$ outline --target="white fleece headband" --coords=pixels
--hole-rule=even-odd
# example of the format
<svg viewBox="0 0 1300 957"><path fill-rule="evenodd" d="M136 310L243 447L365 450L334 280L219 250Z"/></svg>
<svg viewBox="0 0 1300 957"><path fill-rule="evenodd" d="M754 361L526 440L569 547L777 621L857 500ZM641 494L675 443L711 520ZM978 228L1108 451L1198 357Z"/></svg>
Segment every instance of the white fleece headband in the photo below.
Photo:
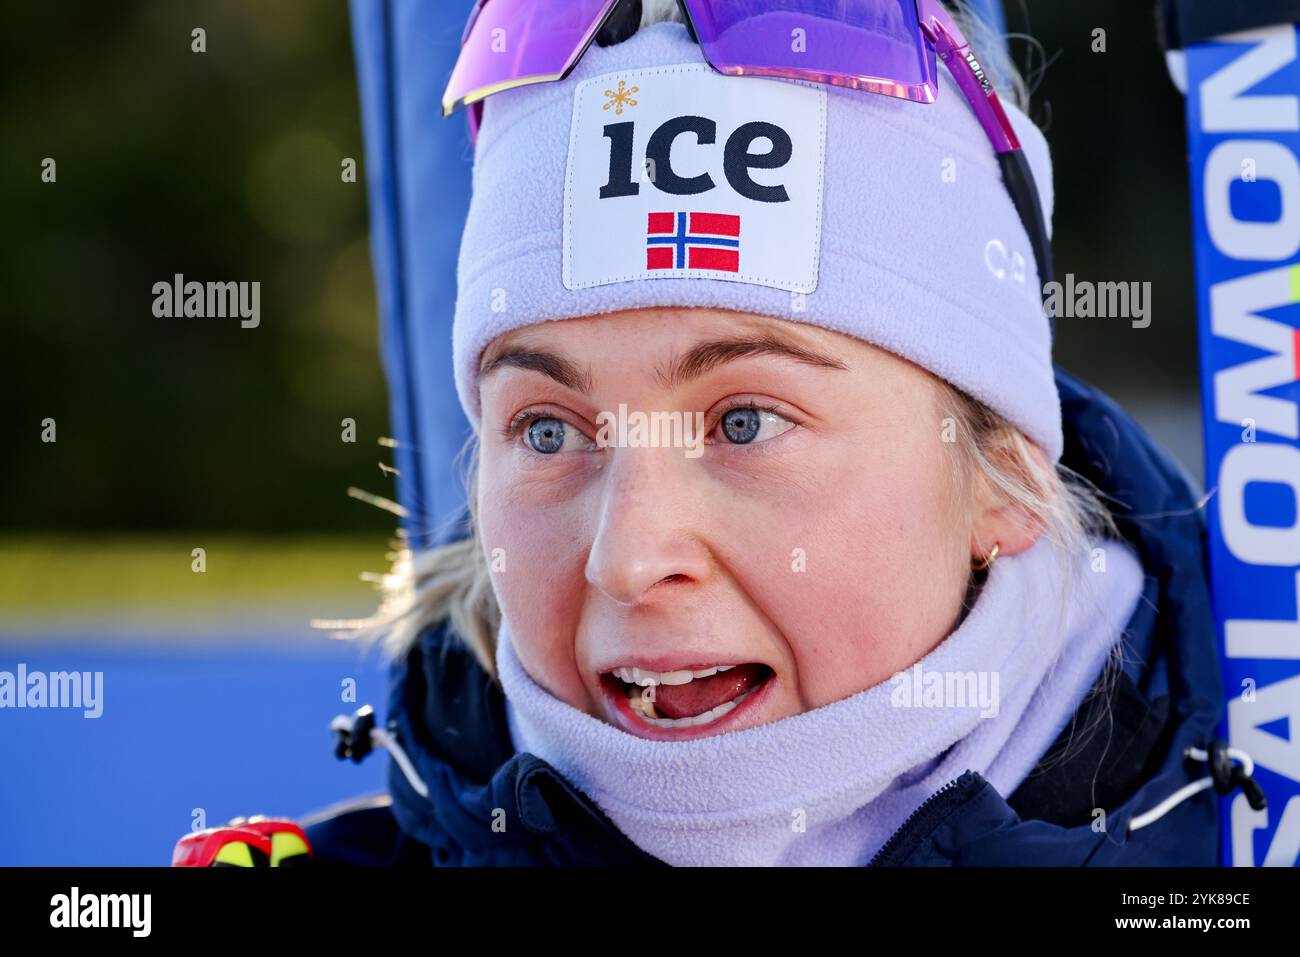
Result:
<svg viewBox="0 0 1300 957"><path fill-rule="evenodd" d="M716 74L681 24L659 23L612 47L592 46L567 80L506 90L486 99L473 170L473 194L461 244L452 348L458 395L470 422L479 430L478 368L484 346L506 331L542 322L652 306L723 308L803 322L848 334L904 357L982 401L1018 427L1056 462L1063 448L1061 414L1051 361L1051 337L1031 245L1003 182L993 148L961 92L942 69L937 102L925 104L815 84ZM1004 103L1033 171L1050 232L1052 201L1050 156L1045 140L1027 116Z"/></svg>

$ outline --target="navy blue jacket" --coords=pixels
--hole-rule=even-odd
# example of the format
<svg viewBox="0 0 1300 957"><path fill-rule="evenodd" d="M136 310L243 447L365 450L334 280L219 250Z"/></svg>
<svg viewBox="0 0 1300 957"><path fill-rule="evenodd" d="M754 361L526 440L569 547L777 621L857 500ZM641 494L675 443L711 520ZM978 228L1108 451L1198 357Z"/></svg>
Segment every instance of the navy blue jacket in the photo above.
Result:
<svg viewBox="0 0 1300 957"><path fill-rule="evenodd" d="M1040 764L1012 795L1003 796L978 773L968 771L927 799L871 862L878 865L1216 865L1219 845L1218 798L1211 788L1185 800L1154 822L1130 833L1129 819L1152 809L1188 783L1207 774L1206 765L1183 757L1188 746L1208 747L1221 717L1223 698L1208 592L1203 518L1190 480L1112 400L1063 373L1057 373L1067 437L1063 461L1112 497L1115 521L1141 557L1146 573L1144 595L1127 627L1138 653L1106 697L1091 694ZM421 636L406 658L395 663L386 725L406 752L430 796L422 797L395 763L390 764L389 794L365 798L303 822L317 858L323 864L380 865L662 865L623 836L597 807L542 759L512 750L500 687L445 629L431 629ZM1062 763L1058 755L1073 732L1072 755ZM1094 808L1105 809L1104 830L1094 827Z"/></svg>

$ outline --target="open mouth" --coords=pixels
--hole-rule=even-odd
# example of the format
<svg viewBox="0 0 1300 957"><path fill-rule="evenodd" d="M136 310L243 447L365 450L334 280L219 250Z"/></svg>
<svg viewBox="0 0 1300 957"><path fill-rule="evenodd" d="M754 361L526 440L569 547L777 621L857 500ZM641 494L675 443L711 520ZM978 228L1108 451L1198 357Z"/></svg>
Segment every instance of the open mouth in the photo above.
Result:
<svg viewBox="0 0 1300 957"><path fill-rule="evenodd" d="M716 665L697 670L655 672L635 667L619 667L601 677L618 694L625 698L629 709L640 719L653 726L664 729L693 728L711 724L731 713L766 683L774 673L771 668L760 663Z"/></svg>

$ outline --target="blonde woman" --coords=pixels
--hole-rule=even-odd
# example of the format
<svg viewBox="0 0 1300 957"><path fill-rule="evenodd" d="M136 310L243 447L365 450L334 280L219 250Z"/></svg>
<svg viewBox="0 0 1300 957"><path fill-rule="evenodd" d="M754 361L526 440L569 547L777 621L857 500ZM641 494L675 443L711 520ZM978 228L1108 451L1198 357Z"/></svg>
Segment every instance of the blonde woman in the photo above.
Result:
<svg viewBox="0 0 1300 957"><path fill-rule="evenodd" d="M1018 108L998 101L993 74L940 3L858 0L826 12L812 0L659 3L490 0L477 6L444 106L468 109L475 134L473 199L462 239L454 335L455 387L476 432L469 471L470 535L444 548L403 555L377 625L397 663L383 729L341 728L355 756L377 741L392 753L391 799L313 821L307 831L320 860L451 865L1215 864L1217 806L1206 767L1221 706L1195 497L1181 471L1110 400L1055 370L1040 289L1050 276L1051 165L1045 140Z"/></svg>

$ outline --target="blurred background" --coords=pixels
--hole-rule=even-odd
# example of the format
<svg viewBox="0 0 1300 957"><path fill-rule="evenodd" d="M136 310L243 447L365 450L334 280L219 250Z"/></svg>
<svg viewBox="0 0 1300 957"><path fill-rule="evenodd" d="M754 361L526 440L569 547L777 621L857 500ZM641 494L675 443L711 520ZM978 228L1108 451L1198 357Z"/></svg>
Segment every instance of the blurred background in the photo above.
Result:
<svg viewBox="0 0 1300 957"><path fill-rule="evenodd" d="M310 619L366 616L377 600L363 574L386 571L398 520L363 497L392 497L390 423L369 246L364 154L348 7L338 0L229 0L68 4L52 1L7 9L0 159L4 228L0 235L3 468L0 472L0 669L105 671L104 717L52 710L0 711L0 864L161 864L201 811L209 825L252 812L295 815L383 786L384 758L353 767L332 757L329 718L385 699L385 663L374 653L310 627ZM1181 98L1168 79L1156 40L1153 4L1142 0L1008 0L1010 52L1032 85L1032 115L1046 131L1055 158L1055 271L1094 281L1151 281L1153 322L1143 330L1117 319L1058 319L1057 362L1116 397L1199 478L1202 472L1188 189ZM169 321L152 315L154 282L185 279L261 281L261 326L250 331L230 319ZM432 0L445 22L431 41L431 56L451 57L469 3ZM463 120L446 122L447 154L467 160ZM41 182L43 158L57 160L56 183ZM206 29L206 53L191 52L193 28ZM358 164L355 183L339 175L347 158ZM57 442L42 441L45 420L54 419ZM452 215L427 226L456 234ZM205 572L192 570L195 548L204 549ZM1094 52L1096 28L1105 30L1105 52Z"/></svg>

